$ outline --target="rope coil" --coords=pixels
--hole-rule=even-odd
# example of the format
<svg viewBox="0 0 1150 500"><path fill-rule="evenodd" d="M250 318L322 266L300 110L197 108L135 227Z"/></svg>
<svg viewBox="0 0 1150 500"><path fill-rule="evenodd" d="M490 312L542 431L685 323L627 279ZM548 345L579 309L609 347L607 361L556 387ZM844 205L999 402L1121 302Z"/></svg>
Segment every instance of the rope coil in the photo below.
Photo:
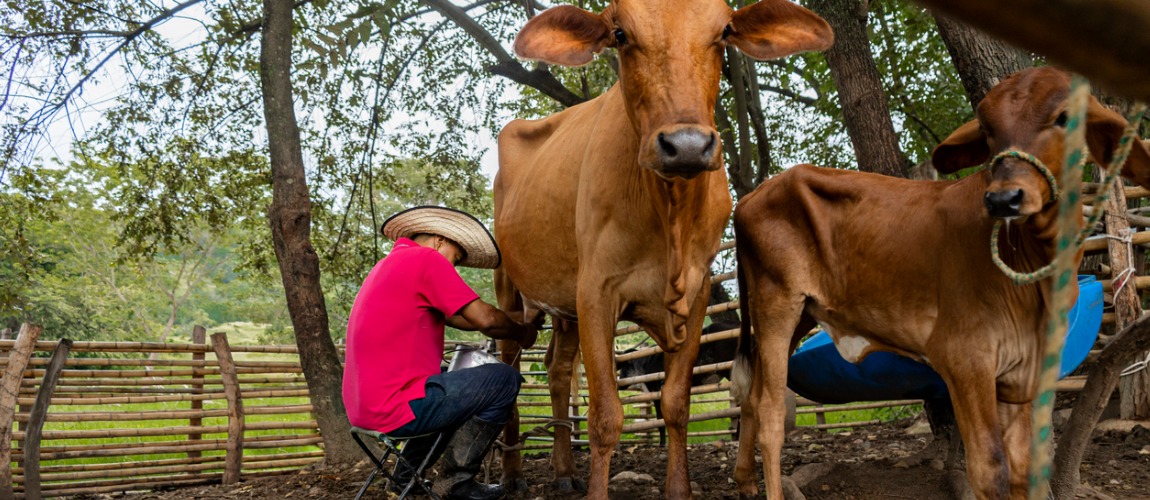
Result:
<svg viewBox="0 0 1150 500"><path fill-rule="evenodd" d="M1145 105L1138 103L1129 119L1111 162L1104 170L1104 174L1100 189L1094 200L1094 208L1085 225L1080 229L1074 243L1074 249L1079 248L1105 214L1104 205L1109 199L1112 186L1117 180L1130 152ZM1051 276L1055 266L1054 262L1030 273L1022 273L1014 270L1001 259L997 242L1003 220L998 218L993 226L990 238L991 257L996 266L1016 285L1029 285ZM1005 158L1016 158L1031 164L1044 175L1051 189L1050 203L1056 202L1062 199L1063 190L1048 167L1039 159L1033 155L1016 149L1009 149L1000 153L988 162L988 168L992 168ZM1067 154L1062 184L1065 185L1068 174L1072 171L1077 173L1075 178L1080 182L1082 169L1086 162L1088 152L1083 139L1077 141L1081 146L1073 150L1073 154ZM1073 199L1071 207L1081 196L1080 190L1070 194ZM1080 121L1075 123L1075 130L1081 134L1085 133L1078 125ZM1073 133L1068 120L1067 129L1068 138ZM1068 209L1065 201L1060 209L1064 210ZM1067 151L1071 151L1068 140Z"/></svg>
<svg viewBox="0 0 1150 500"><path fill-rule="evenodd" d="M1120 377L1124 377L1132 375L1150 367L1150 352L1147 352L1146 357L1142 360L1134 362L1120 373Z"/></svg>

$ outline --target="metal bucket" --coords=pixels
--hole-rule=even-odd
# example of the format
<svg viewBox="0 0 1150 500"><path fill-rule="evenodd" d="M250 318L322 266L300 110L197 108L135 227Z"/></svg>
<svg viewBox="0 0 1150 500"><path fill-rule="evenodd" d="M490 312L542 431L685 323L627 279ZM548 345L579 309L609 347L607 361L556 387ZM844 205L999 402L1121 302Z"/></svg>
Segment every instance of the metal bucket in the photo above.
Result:
<svg viewBox="0 0 1150 500"><path fill-rule="evenodd" d="M450 372L492 363L501 363L499 359L481 348L473 347L459 346L454 355L446 370Z"/></svg>

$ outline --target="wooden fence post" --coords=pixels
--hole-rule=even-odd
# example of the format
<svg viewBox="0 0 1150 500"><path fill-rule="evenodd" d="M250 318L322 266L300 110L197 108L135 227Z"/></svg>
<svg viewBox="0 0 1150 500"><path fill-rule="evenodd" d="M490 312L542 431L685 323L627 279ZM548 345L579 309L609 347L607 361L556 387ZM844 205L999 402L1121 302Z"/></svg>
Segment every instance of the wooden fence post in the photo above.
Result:
<svg viewBox="0 0 1150 500"><path fill-rule="evenodd" d="M1142 312L1139 295L1135 283L1136 266L1132 263L1131 244L1124 240L1130 238L1131 234L1129 223L1126 216L1127 210L1126 196L1121 181L1111 187L1111 195L1107 202L1105 220L1112 282L1116 292L1113 299L1116 318L1115 333L1141 317ZM1146 382L1150 380L1144 372L1122 377L1119 384L1120 396L1120 416L1124 419L1147 418L1150 414L1150 407Z"/></svg>
<svg viewBox="0 0 1150 500"><path fill-rule="evenodd" d="M222 484L235 484L241 476L244 434L244 413L237 374L235 366L227 339L226 333L218 332L211 335L213 348L221 371L221 375L228 406L228 435L226 447L225 470L223 475Z"/></svg>
<svg viewBox="0 0 1150 500"><path fill-rule="evenodd" d="M40 500L41 496L40 473L40 455L42 431L47 418L47 414L51 403L51 398L63 367L72 346L71 339L62 338L55 347L44 376L31 409L24 442L23 454L25 458L24 465L24 480L25 500Z"/></svg>
<svg viewBox="0 0 1150 500"><path fill-rule="evenodd" d="M35 344L42 330L41 326L24 323L21 328L12 350L9 354L8 361L0 389L0 498L14 498L14 489L11 465L12 424L15 418L16 403L23 376L24 371L34 350Z"/></svg>
<svg viewBox="0 0 1150 500"><path fill-rule="evenodd" d="M196 395L203 394L204 386L204 376L205 370L196 366L193 370L192 380L190 386L192 393ZM206 329L202 326L196 324L193 328L191 343L198 345L206 344ZM203 409L203 401L200 399L196 399L190 402L190 410L197 411ZM189 426L196 427L202 427L202 418L197 416L189 418ZM204 361L206 353L201 351L192 352L192 361ZM196 432L188 434L188 441L198 441L202 439L202 433ZM202 452L197 450L187 452L188 458L201 458ZM191 472L198 475L199 470Z"/></svg>
<svg viewBox="0 0 1150 500"><path fill-rule="evenodd" d="M572 440L578 440L581 434L579 420L570 417L579 417L580 395L581 381L583 368L581 352L577 352L572 366L571 389L571 393L569 403L569 408L567 418L571 418L572 426Z"/></svg>

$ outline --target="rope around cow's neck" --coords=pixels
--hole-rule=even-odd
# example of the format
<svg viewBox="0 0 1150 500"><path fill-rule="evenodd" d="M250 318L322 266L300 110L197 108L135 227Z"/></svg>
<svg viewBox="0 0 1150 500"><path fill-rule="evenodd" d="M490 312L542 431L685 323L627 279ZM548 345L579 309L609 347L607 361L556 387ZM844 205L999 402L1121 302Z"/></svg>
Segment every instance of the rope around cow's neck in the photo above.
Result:
<svg viewBox="0 0 1150 500"><path fill-rule="evenodd" d="M1089 94L1089 86L1081 76L1075 76L1072 80L1068 109L1067 136L1065 143L1065 165L1061 178L1061 186L1065 196L1061 197L1059 208L1059 232L1056 257L1044 274L1053 275L1052 295L1046 323L1044 349L1032 415L1031 460L1029 475L1029 500L1045 500L1049 497L1052 457L1052 410L1054 399L1054 390L1060 366L1069 310L1073 307L1077 251L1084 238L1081 233L1093 228L1103 210L1095 210L1087 227L1079 231L1076 206L1081 196L1081 172L1085 157L1084 123ZM1105 201L1111 184L1126 160L1143 107L1139 105L1129 122L1096 200L1096 206ZM991 240L992 250L997 257L996 240ZM997 237L997 225L992 234Z"/></svg>
<svg viewBox="0 0 1150 500"><path fill-rule="evenodd" d="M1075 248L1081 245L1090 234L1101 218L1104 212L1104 206L1110 196L1110 188L1117 179L1128 156L1145 106L1139 103L1130 117L1110 165L1105 169L1103 179L1094 201L1094 210L1075 238ZM1054 270L1054 262L1032 272L1024 273L1013 270L1001 258L999 251L998 240L1003 221L999 219L994 224L990 238L990 251L993 262L1016 285L1030 285L1050 276ZM1015 149L1008 149L995 156L988 164L989 169L1009 156L1028 162L1043 174L1051 188L1050 203L1061 200L1063 191L1051 172L1040 159L1028 153ZM1076 179L1081 179L1081 171L1086 159L1084 144L1075 151L1075 163L1071 165L1072 155L1067 154L1064 173L1071 170L1078 172ZM1068 121L1067 128L1067 140L1069 144L1072 132ZM1085 130L1076 123L1076 130L1081 133ZM1072 193L1076 201L1081 193Z"/></svg>

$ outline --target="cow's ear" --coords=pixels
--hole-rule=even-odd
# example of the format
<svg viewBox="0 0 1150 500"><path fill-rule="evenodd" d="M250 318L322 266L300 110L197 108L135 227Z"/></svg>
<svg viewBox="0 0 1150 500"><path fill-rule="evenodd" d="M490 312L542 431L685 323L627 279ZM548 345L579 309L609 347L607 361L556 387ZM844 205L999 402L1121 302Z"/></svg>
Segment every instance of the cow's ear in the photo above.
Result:
<svg viewBox="0 0 1150 500"><path fill-rule="evenodd" d="M985 163L989 156L989 148L984 134L977 120L973 120L964 124L957 129L932 151L932 164L937 171L943 174L951 174L961 169Z"/></svg>
<svg viewBox="0 0 1150 500"><path fill-rule="evenodd" d="M1122 169L1122 174L1140 186L1150 189L1150 141L1134 141L1128 158Z"/></svg>
<svg viewBox="0 0 1150 500"><path fill-rule="evenodd" d="M834 39L833 32L829 24L815 13L788 0L762 0L754 4L737 10L732 16L728 41L753 58L763 60L777 58L801 52L826 50L832 46Z"/></svg>
<svg viewBox="0 0 1150 500"><path fill-rule="evenodd" d="M1087 110L1086 140L1092 160L1099 165L1108 166L1113 157L1127 122L1121 115L1101 105L1095 98L1091 97ZM1121 171L1123 176L1141 186L1150 188L1150 153L1147 149L1149 145L1134 138L1129 155Z"/></svg>
<svg viewBox="0 0 1150 500"><path fill-rule="evenodd" d="M609 41L610 27L601 16L570 5L563 5L550 8L541 12L529 21L518 34L513 44L514 52L521 58L566 66L579 66L592 61L594 55L602 50Z"/></svg>

